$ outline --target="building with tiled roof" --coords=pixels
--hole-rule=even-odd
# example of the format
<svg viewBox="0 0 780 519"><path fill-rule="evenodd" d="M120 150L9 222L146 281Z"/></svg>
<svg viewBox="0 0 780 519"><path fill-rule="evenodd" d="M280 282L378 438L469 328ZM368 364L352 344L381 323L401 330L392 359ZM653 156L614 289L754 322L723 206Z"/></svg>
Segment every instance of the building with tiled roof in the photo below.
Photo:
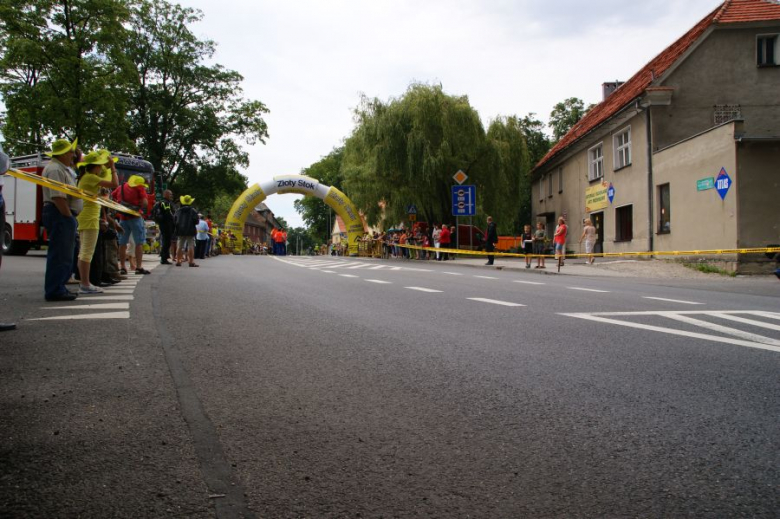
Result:
<svg viewBox="0 0 780 519"><path fill-rule="evenodd" d="M780 191L780 0L729 0L710 13L625 82L604 83L604 100L593 108L538 162L532 173L532 208L537 218L552 227L560 215L568 219L571 247L581 233L583 220L590 217L598 229L598 249L604 252L727 249L758 247L780 242L780 216L776 209Z"/></svg>

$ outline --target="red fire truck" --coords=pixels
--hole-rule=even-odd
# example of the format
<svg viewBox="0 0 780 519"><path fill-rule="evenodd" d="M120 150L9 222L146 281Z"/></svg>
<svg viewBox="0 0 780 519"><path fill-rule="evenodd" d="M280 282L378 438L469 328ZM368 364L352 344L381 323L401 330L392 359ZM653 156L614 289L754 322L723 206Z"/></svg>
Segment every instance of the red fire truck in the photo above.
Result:
<svg viewBox="0 0 780 519"><path fill-rule="evenodd" d="M32 247L45 243L44 229L42 225L42 188L36 184L6 175L3 193L6 205L6 225L2 232L2 245L4 254L15 255L24 255ZM124 182L132 175L142 176L147 182L148 212L155 203L154 169L151 163L138 156L117 153L118 160L116 164L119 182ZM47 155L35 154L11 158L11 168L41 175L44 168L50 159ZM150 216L146 213L145 220Z"/></svg>

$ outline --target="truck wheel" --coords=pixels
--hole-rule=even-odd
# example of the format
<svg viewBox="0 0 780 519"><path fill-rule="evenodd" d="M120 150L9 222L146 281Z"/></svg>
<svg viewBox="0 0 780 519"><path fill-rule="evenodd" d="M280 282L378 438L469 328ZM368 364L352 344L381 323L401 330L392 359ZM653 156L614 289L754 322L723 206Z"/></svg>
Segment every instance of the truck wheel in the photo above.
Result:
<svg viewBox="0 0 780 519"><path fill-rule="evenodd" d="M11 237L12 237L10 228L7 225L3 233L3 255L24 255L30 250L31 243L27 241L12 240Z"/></svg>

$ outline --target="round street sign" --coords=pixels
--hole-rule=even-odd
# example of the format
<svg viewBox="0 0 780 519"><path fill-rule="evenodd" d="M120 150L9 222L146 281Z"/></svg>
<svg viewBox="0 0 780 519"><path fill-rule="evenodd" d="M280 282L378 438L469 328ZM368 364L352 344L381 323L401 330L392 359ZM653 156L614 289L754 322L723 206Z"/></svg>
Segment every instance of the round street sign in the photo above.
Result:
<svg viewBox="0 0 780 519"><path fill-rule="evenodd" d="M460 209L464 209L465 207L465 203L464 201L460 201L459 203L458 201L458 208Z"/></svg>
<svg viewBox="0 0 780 519"><path fill-rule="evenodd" d="M465 190L461 189L459 189L457 193L458 196L461 197L465 195Z"/></svg>

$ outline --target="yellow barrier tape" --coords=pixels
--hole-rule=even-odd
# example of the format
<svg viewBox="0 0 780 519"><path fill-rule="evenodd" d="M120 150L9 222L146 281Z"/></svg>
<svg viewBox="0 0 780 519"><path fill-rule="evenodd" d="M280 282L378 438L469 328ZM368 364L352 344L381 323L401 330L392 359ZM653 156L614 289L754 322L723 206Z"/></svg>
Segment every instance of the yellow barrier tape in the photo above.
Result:
<svg viewBox="0 0 780 519"><path fill-rule="evenodd" d="M763 248L723 249L703 250L681 251L656 251L634 252L616 252L581 254L565 254L565 258L586 258L638 256L689 256L735 254L747 254L780 253L780 247L765 247ZM451 249L415 246L411 245L391 244L388 246L395 246L412 250L420 250L432 252L444 252L453 254L487 256L492 255L499 257L529 258L555 258L555 255L524 254L516 253L489 252L458 249Z"/></svg>
<svg viewBox="0 0 780 519"><path fill-rule="evenodd" d="M142 216L140 213L129 208L112 200L102 198L84 191L74 186L42 177L36 174L29 173L15 169L9 169L8 174L13 177L31 182L56 191L65 193L71 196L96 203L102 206L135 216Z"/></svg>

